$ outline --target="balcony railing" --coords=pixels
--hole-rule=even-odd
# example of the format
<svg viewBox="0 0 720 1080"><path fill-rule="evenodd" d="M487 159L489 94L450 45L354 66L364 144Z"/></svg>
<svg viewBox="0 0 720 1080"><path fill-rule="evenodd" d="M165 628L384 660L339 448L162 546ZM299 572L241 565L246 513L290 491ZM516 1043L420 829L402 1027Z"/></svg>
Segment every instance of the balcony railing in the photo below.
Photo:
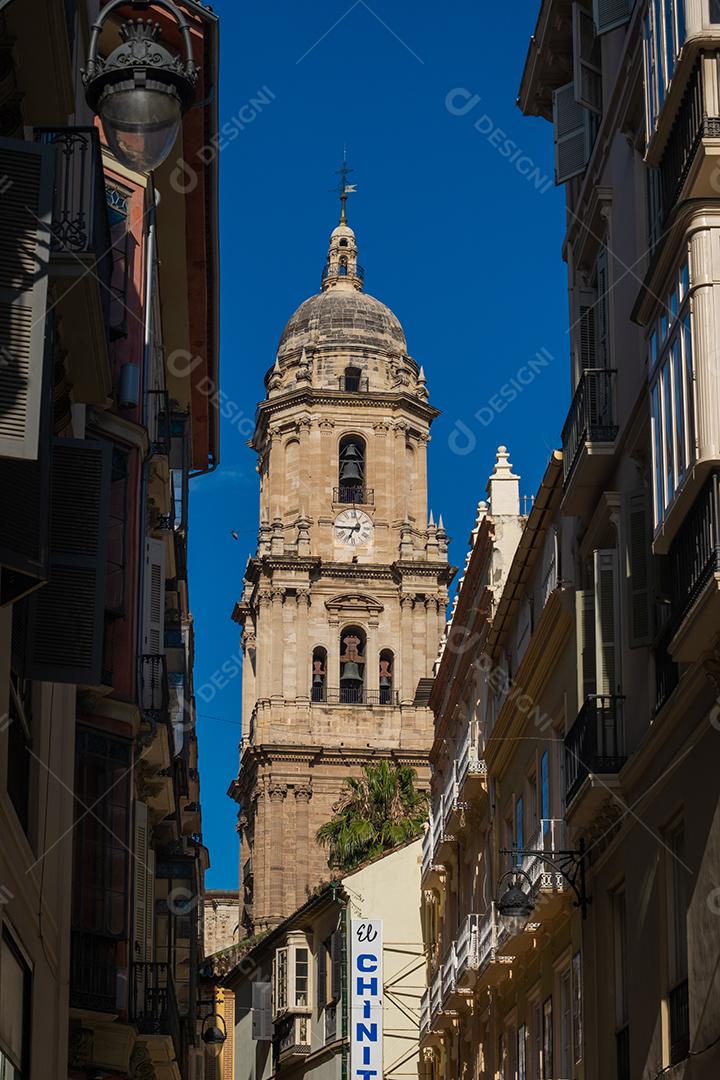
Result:
<svg viewBox="0 0 720 1080"><path fill-rule="evenodd" d="M169 700L169 688L167 668L167 659L165 655L148 654L140 656L140 675L139 702L143 712L157 722L166 720L168 716Z"/></svg>
<svg viewBox="0 0 720 1080"><path fill-rule="evenodd" d="M374 505L374 489L367 488L363 486L358 486L346 485L333 488L333 502L340 504L369 505Z"/></svg>
<svg viewBox="0 0 720 1080"><path fill-rule="evenodd" d="M151 456L159 455L168 456L170 452L171 440L171 422L168 391L161 389L150 389L148 393L147 421L148 425L149 451Z"/></svg>
<svg viewBox="0 0 720 1080"><path fill-rule="evenodd" d="M612 774L619 772L626 759L626 755L622 709L623 698L619 695L590 695L583 705L574 724L565 739L566 786L565 801L568 806L589 773Z"/></svg>
<svg viewBox="0 0 720 1080"><path fill-rule="evenodd" d="M454 993L457 987L457 962L455 946L455 942L452 942L444 956L441 968L442 974L442 1001L446 1000L450 995Z"/></svg>
<svg viewBox="0 0 720 1080"><path fill-rule="evenodd" d="M462 800L465 783L472 777L487 777L487 767L486 763L479 753L477 724L473 722L467 726L457 763L457 783L459 796Z"/></svg>
<svg viewBox="0 0 720 1080"><path fill-rule="evenodd" d="M708 94L704 83L706 54L700 53L681 103L659 166L662 218L666 219L673 208L689 174L694 160L703 138L715 138L720 136L720 117L707 115L707 105L714 95ZM716 69L718 64L718 54L711 54Z"/></svg>
<svg viewBox="0 0 720 1080"><path fill-rule="evenodd" d="M480 915L471 913L467 915L460 929L456 945L457 980L461 979L466 971L477 968L478 962L478 940L480 920Z"/></svg>
<svg viewBox="0 0 720 1080"><path fill-rule="evenodd" d="M430 1004L431 1016L437 1015L440 1011L442 1004L442 968L439 966L432 980L430 988Z"/></svg>
<svg viewBox="0 0 720 1080"><path fill-rule="evenodd" d="M69 266L69 273L78 274L78 263L89 257L95 261L94 272L100 283L100 298L107 325L109 324L112 269L112 258L110 226L107 210L102 156L98 130L94 127L65 127L61 128L35 128L35 134L38 141L54 147L56 151L54 192L51 231L51 253L67 256L75 266Z"/></svg>
<svg viewBox="0 0 720 1080"><path fill-rule="evenodd" d="M681 526L670 548L669 556L671 561L673 593L673 620L676 626L687 612L715 573L720 572L720 473L713 473L708 478Z"/></svg>
<svg viewBox="0 0 720 1080"><path fill-rule="evenodd" d="M542 819L533 833L524 845L525 850L533 852L549 851L554 855L565 849L565 819ZM546 864L541 855L530 854L522 857L521 869L528 877L534 888L562 888L564 880L561 875Z"/></svg>
<svg viewBox="0 0 720 1080"><path fill-rule="evenodd" d="M600 442L613 442L617 434L618 428L615 418L614 393L614 382L615 370L608 368L594 368L584 370L576 388L562 433L564 475L567 479L583 446L587 443Z"/></svg>
<svg viewBox="0 0 720 1080"><path fill-rule="evenodd" d="M171 970L167 963L155 962L135 962L132 968L132 987L131 1018L139 1033L145 1035L154 1035L171 1037L174 1045L176 1061L182 1061L182 1041L180 1017Z"/></svg>
<svg viewBox="0 0 720 1080"><path fill-rule="evenodd" d="M104 1012L116 1012L118 1007L117 993L118 985L117 940L100 935L73 930L71 938L70 981L70 1005L75 1008Z"/></svg>
<svg viewBox="0 0 720 1080"><path fill-rule="evenodd" d="M423 993L421 998L420 1015L420 1036L422 1037L428 1032L430 1023L430 991L428 987Z"/></svg>
<svg viewBox="0 0 720 1080"><path fill-rule="evenodd" d="M339 390L350 393L367 393L369 388L369 378L358 375L346 375L339 376Z"/></svg>
<svg viewBox="0 0 720 1080"><path fill-rule="evenodd" d="M390 706L399 704L399 692L388 688L372 690L361 687L351 687L329 688L313 686L312 691L312 702L332 705L371 706Z"/></svg>
<svg viewBox="0 0 720 1080"><path fill-rule="evenodd" d="M668 620L662 630L653 647L655 670L655 683L656 687L655 712L659 711L668 699L678 684L679 680L679 666L672 658L669 651L669 643L673 635L675 624L674 620Z"/></svg>
<svg viewBox="0 0 720 1080"><path fill-rule="evenodd" d="M688 1057L690 1043L688 979L686 979L671 990L668 996L670 1036L670 1062L673 1066Z"/></svg>

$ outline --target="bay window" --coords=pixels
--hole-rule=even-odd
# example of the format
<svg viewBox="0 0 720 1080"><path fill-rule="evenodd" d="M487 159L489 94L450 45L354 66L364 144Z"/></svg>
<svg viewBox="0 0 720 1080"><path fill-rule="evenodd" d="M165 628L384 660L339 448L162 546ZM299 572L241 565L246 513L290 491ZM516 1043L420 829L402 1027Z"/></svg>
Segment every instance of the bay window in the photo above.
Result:
<svg viewBox="0 0 720 1080"><path fill-rule="evenodd" d="M25 1080L29 1075L31 994L31 972L7 929L3 929L0 939L0 1080Z"/></svg>
<svg viewBox="0 0 720 1080"><path fill-rule="evenodd" d="M685 12L685 0L650 0L645 18L644 35L645 90L646 102L646 126L648 142L654 133L677 63L686 35Z"/></svg>
<svg viewBox="0 0 720 1080"><path fill-rule="evenodd" d="M694 399L693 388L693 357L688 268L686 261L674 276L670 293L666 296L664 306L650 333L648 363L651 381L650 388L653 462L653 482L655 521L656 527L660 524L695 457Z"/></svg>
<svg viewBox="0 0 720 1080"><path fill-rule="evenodd" d="M297 942L290 942L285 946L276 950L273 961L273 1019L287 1012L309 1012L311 1003L311 954L305 938L301 937Z"/></svg>

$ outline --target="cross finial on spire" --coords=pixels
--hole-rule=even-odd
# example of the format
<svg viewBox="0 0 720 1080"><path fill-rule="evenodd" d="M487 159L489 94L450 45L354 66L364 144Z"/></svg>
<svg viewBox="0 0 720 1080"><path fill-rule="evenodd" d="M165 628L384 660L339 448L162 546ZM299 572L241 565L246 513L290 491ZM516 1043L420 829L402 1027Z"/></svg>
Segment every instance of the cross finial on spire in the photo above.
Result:
<svg viewBox="0 0 720 1080"><path fill-rule="evenodd" d="M340 216L340 224L346 224L346 205L348 195L357 191L357 186L353 184L348 184L347 179L349 174L354 171L347 163L346 146L343 149L343 160L341 168L335 171L341 178L337 188L340 196L341 209Z"/></svg>

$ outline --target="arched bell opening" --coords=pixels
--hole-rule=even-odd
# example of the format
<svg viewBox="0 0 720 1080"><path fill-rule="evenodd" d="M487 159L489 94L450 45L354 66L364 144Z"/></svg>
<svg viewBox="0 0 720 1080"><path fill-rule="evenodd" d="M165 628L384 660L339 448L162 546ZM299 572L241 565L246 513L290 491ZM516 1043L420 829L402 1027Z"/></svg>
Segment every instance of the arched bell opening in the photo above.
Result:
<svg viewBox="0 0 720 1080"><path fill-rule="evenodd" d="M323 647L318 646L313 650L312 659L311 688L311 700L314 702L324 702L327 698L327 650Z"/></svg>
<svg viewBox="0 0 720 1080"><path fill-rule="evenodd" d="M394 655L392 650L385 649L381 651L379 659L379 699L381 705L387 705L392 703L394 687Z"/></svg>
<svg viewBox="0 0 720 1080"><path fill-rule="evenodd" d="M365 696L366 670L366 635L363 629L357 626L350 626L342 631L340 637L340 702L346 704L362 704Z"/></svg>
<svg viewBox="0 0 720 1080"><path fill-rule="evenodd" d="M364 503L365 477L365 465L366 449L364 440L358 435L351 434L343 437L340 442L339 449L338 477L339 503Z"/></svg>

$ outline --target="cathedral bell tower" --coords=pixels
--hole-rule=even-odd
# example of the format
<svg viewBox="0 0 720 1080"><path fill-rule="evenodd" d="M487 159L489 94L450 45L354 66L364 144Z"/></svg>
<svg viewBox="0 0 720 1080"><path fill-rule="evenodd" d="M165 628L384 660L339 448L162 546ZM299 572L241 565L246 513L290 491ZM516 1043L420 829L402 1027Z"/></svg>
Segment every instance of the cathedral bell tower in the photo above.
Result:
<svg viewBox="0 0 720 1080"><path fill-rule="evenodd" d="M274 363L265 378L266 395L259 407L252 445L258 456L260 522L257 551L247 565L242 596L232 616L242 629L243 656L242 739L239 775L229 791L239 804L241 919L247 934L273 926L306 901L313 888L329 875L325 852L315 842L316 829L331 817L346 778L380 756L413 766L426 778L434 723L427 705L427 685L445 624L447 592L453 573L447 558L448 539L441 522L427 517L426 455L431 423L439 413L429 404L424 372L409 355L401 323L385 305L364 292L355 235L344 219L348 188L343 177L341 222L332 233L320 292L302 303L285 327Z"/></svg>

